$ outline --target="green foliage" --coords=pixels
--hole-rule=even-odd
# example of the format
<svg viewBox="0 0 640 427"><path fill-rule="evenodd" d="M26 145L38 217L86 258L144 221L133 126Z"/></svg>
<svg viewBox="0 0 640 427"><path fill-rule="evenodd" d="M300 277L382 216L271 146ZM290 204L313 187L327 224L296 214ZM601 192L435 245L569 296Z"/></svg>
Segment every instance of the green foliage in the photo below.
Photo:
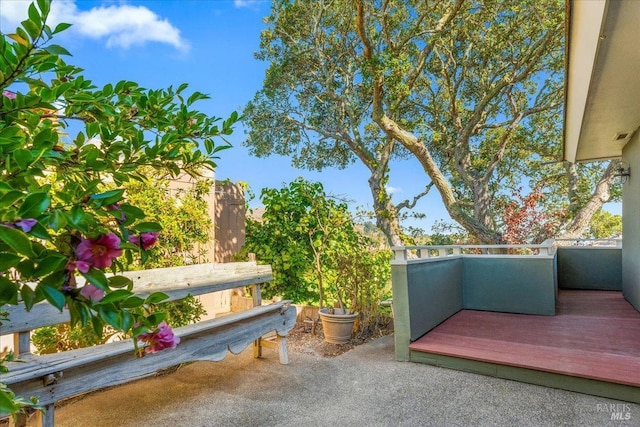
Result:
<svg viewBox="0 0 640 427"><path fill-rule="evenodd" d="M98 87L83 75L82 70L65 62L66 48L51 43L53 36L69 26L63 23L52 29L46 23L50 8L50 0L39 0L29 7L29 15L13 33L2 33L0 39L0 212L0 305L17 304L20 299L29 310L35 303L46 301L60 310L69 310L72 325L91 326L99 336L106 326L137 336L154 328L166 315L155 310L156 305L168 297L158 292L143 300L131 294L131 281L119 276L107 277L104 270L116 272L123 267L122 259L131 260L141 249L128 241L130 236L158 232L162 226L147 219L145 212L126 200L124 186L133 181L143 181L149 168L176 176L183 171L194 176L215 167L214 158L230 144L213 142L231 133L239 114L233 113L225 120L209 116L193 108L195 101L208 98L200 92L187 93L187 84L158 90L144 89L130 80ZM22 408L4 386L0 393L0 405L13 400L9 413ZM80 130L74 131L70 123L77 123ZM90 285L80 287L83 277Z"/></svg>
<svg viewBox="0 0 640 427"><path fill-rule="evenodd" d="M202 316L205 316L207 313L201 301L190 295L182 299L158 305L160 309L166 312L167 316L166 320L168 324L178 327L184 326L195 323L201 320Z"/></svg>
<svg viewBox="0 0 640 427"><path fill-rule="evenodd" d="M290 184L288 188L276 189L263 189L261 195L265 210L260 220L247 219L246 235L242 253L255 253L257 260L271 265L274 275L274 280L262 288L266 297L278 295L298 303L318 303L320 296L318 279L315 275L313 241L322 244L325 235L321 228L324 223L340 215L346 208L337 204L334 200L326 199L321 183L309 183L300 178Z"/></svg>
<svg viewBox="0 0 640 427"><path fill-rule="evenodd" d="M104 328L101 335L97 334L89 324L84 326L78 325L72 327L67 323L54 326L39 328L32 333L32 343L36 348L38 354L49 354L106 343L112 337L117 334L116 330L108 326Z"/></svg>
<svg viewBox="0 0 640 427"><path fill-rule="evenodd" d="M213 223L208 210L208 202L204 197L209 194L214 182L209 179L201 179L195 182L191 188L169 190L170 180L150 172L144 181L132 181L125 185L127 200L145 212L148 220L158 223L162 228L161 239L145 253L144 264L135 259L130 263L124 265L125 269L130 270L142 268L156 268L201 263L206 259L206 245L210 242Z"/></svg>
<svg viewBox="0 0 640 427"><path fill-rule="evenodd" d="M390 296L390 251L373 249L370 240L358 232L346 205L327 197L320 183L311 183L299 178L286 187L279 189L263 189L261 197L265 210L261 220L248 220L244 253L255 253L258 261L271 264L274 274L274 281L263 288L266 297L278 295L298 303L313 303L332 307L336 304L363 313L363 326L378 310L378 302Z"/></svg>
<svg viewBox="0 0 640 427"><path fill-rule="evenodd" d="M622 216L617 214L613 214L602 209L594 214L589 225L588 232L583 236L586 238L601 239L606 239L622 235Z"/></svg>

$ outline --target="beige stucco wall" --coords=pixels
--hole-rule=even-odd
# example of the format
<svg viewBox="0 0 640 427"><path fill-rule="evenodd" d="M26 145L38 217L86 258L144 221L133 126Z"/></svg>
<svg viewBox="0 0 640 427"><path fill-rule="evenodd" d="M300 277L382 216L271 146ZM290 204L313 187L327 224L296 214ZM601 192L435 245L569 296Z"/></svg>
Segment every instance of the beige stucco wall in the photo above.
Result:
<svg viewBox="0 0 640 427"><path fill-rule="evenodd" d="M622 160L628 163L630 168L630 176L623 185L623 203L622 207L623 225L622 275L623 295L636 309L640 311L640 132L636 132L630 141L623 149Z"/></svg>

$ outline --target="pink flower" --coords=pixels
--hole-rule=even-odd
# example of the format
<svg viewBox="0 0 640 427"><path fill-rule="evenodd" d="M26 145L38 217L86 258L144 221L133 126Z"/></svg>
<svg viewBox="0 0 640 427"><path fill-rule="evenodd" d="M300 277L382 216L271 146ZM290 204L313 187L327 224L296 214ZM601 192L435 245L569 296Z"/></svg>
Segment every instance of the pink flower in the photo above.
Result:
<svg viewBox="0 0 640 427"><path fill-rule="evenodd" d="M80 294L87 299L95 302L99 301L103 298L105 293L104 290L98 288L92 284L87 284L80 290Z"/></svg>
<svg viewBox="0 0 640 427"><path fill-rule="evenodd" d="M180 338L174 335L173 331L170 325L163 322L158 325L157 330L139 335L138 339L148 344L144 351L147 353L155 353L162 350L170 348L175 348L180 341Z"/></svg>
<svg viewBox="0 0 640 427"><path fill-rule="evenodd" d="M76 250L79 261L85 261L95 268L107 268L111 266L113 259L121 255L123 251L119 248L120 242L120 238L113 233L109 233L97 239L82 239Z"/></svg>
<svg viewBox="0 0 640 427"><path fill-rule="evenodd" d="M130 235L128 239L130 243L134 244L140 247L145 250L147 250L157 243L157 239L158 241L159 232L147 232L140 235Z"/></svg>
<svg viewBox="0 0 640 427"><path fill-rule="evenodd" d="M33 227L37 224L37 220L31 218L29 219L23 219L18 221L14 223L17 227L21 228L23 232L27 233L30 232Z"/></svg>
<svg viewBox="0 0 640 427"><path fill-rule="evenodd" d="M67 267L66 267L69 272L74 272L76 269L82 273L86 273L88 272L90 268L90 264L86 261L76 260L71 260L67 263Z"/></svg>
<svg viewBox="0 0 640 427"><path fill-rule="evenodd" d="M15 99L17 95L13 92L7 90L3 90L2 93L3 96L9 99Z"/></svg>

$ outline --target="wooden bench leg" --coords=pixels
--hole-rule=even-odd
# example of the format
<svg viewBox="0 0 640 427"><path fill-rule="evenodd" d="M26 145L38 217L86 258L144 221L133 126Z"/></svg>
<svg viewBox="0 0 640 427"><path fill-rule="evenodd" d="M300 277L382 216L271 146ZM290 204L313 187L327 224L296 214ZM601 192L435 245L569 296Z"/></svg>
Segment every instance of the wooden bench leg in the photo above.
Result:
<svg viewBox="0 0 640 427"><path fill-rule="evenodd" d="M254 352L254 357L257 358L261 358L262 356L262 348L263 344L262 342L262 338L260 338L255 341L254 342L253 346Z"/></svg>
<svg viewBox="0 0 640 427"><path fill-rule="evenodd" d="M54 416L55 404L45 405L44 413L40 416L42 421L41 427L54 427Z"/></svg>
<svg viewBox="0 0 640 427"><path fill-rule="evenodd" d="M277 350L279 358L279 362L282 364L289 364L288 351L285 336L276 335L275 340L269 339L264 339L260 338L254 342L254 357L262 357L262 348L268 348L272 349Z"/></svg>
<svg viewBox="0 0 640 427"><path fill-rule="evenodd" d="M286 341L286 337L284 336L279 336L278 334L276 341L280 363L285 365L289 363L288 352Z"/></svg>

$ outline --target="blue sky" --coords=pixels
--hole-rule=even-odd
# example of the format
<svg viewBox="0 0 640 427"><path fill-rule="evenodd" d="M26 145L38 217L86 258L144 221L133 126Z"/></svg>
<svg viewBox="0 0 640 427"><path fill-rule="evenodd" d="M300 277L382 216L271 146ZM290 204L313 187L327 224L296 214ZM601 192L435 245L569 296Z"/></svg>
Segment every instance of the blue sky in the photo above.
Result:
<svg viewBox="0 0 640 427"><path fill-rule="evenodd" d="M270 13L271 1L227 0L173 0L117 1L53 0L51 21L72 23L73 27L56 37L56 42L66 47L74 56L67 61L86 70L85 75L99 86L125 79L135 81L148 88L175 87L184 82L192 89L209 94L212 98L197 104L204 113L225 118L234 110L240 111L261 87L267 64L254 59L254 52L258 51L260 31L264 28L262 19ZM358 164L344 170L327 170L320 173L294 169L287 158L276 156L260 159L250 156L242 143L246 137L242 126L238 126L230 139L234 147L221 153L215 178L247 182L257 196L264 187L278 188L299 176L322 182L328 193L350 200L352 207L371 208L371 197L367 183L368 171ZM416 161L404 161L393 168L389 185L396 203L424 189L424 175ZM26 18L27 0L0 0L0 28L4 33L13 32L18 22ZM427 215L426 219L410 223L429 231L434 220L449 218L435 189L415 209ZM257 206L260 202L255 200L251 206Z"/></svg>
<svg viewBox="0 0 640 427"><path fill-rule="evenodd" d="M69 62L86 70L86 76L99 86L125 79L135 81L148 88L161 88L188 82L190 89L210 94L211 99L197 104L204 113L225 118L234 110L239 112L261 87L267 64L254 59L254 53L258 50L260 33L264 26L261 20L270 13L271 1L251 0L107 0L101 1L79 0L53 0L51 21L73 23L72 28L56 37L56 43L64 45L73 55ZM299 176L322 182L328 193L349 200L351 207L371 208L371 195L367 184L368 170L358 163L344 170L329 169L320 173L294 169L287 158L276 156L261 159L250 156L242 144L247 135L240 124L229 139L234 148L222 151L215 178L247 182L258 197L263 187L278 188ZM392 164L389 186L395 203L421 192L425 184L425 174L416 160L406 160ZM426 214L426 219L406 221L406 225L420 227L428 232L435 220L450 220L435 189L415 206L414 212ZM18 22L26 18L27 0L0 0L0 31L13 32ZM620 204L608 204L607 209L620 214ZM260 201L256 198L250 206L258 206Z"/></svg>

